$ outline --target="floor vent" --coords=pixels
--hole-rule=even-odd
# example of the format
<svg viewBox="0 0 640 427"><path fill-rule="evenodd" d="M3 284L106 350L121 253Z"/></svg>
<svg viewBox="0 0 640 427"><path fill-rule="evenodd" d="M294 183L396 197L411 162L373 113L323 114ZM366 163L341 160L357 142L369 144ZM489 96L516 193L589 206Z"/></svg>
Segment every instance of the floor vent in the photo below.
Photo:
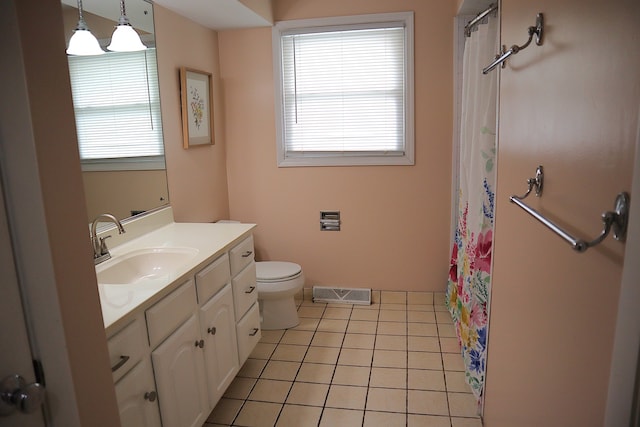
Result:
<svg viewBox="0 0 640 427"><path fill-rule="evenodd" d="M354 304L365 305L371 305L371 289L355 288L337 288L314 286L313 289L313 302L336 303Z"/></svg>

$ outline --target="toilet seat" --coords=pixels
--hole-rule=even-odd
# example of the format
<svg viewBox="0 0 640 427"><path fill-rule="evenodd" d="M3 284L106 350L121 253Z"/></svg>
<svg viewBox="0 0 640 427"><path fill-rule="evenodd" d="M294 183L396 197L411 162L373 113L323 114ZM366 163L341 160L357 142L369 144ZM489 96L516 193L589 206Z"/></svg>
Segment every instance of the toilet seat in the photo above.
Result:
<svg viewBox="0 0 640 427"><path fill-rule="evenodd" d="M297 279L302 273L302 269L300 265L291 262L271 261L256 262L256 277L258 282L263 283L275 283Z"/></svg>

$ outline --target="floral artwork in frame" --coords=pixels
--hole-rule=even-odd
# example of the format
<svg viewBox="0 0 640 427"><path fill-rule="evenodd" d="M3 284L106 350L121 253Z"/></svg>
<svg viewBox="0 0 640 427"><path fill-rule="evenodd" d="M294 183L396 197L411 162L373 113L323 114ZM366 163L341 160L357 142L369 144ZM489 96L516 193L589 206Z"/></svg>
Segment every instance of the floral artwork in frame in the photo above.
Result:
<svg viewBox="0 0 640 427"><path fill-rule="evenodd" d="M213 124L213 105L212 100L213 96L212 79L212 74L205 72L187 68L181 66L180 73L182 116L183 140L183 145L185 149L195 146L213 145L215 143L214 139Z"/></svg>

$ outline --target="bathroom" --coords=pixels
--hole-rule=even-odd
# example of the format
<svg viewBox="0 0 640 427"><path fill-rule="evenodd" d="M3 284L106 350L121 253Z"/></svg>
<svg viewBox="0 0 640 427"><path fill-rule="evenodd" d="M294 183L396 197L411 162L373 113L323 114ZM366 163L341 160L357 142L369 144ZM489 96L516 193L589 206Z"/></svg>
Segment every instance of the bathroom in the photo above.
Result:
<svg viewBox="0 0 640 427"><path fill-rule="evenodd" d="M259 224L254 236L260 259L288 259L303 264L309 283L401 291L444 292L450 259L452 149L454 113L454 20L460 2L327 2L273 1L275 20L411 10L415 11L415 69L416 159L414 167L280 168L276 167L271 28L211 31L159 6L155 13L169 192L176 222L208 222L228 218ZM620 0L615 8L603 3L504 1L501 36L503 44L521 43L537 12L547 15L549 32L544 47L530 47L501 72L500 156L497 200L498 226L496 230L489 361L484 425L598 425L619 401L612 398L617 388L609 385L611 364L619 296L630 263L623 264L624 248L609 238L603 249L575 255L565 244L507 202L510 194L522 194L538 163L545 166L548 176L546 197L556 218L583 234L598 234L597 215L611 207L614 191L630 190L637 133L638 79L622 70L638 70L638 55L624 40L638 38L629 22L638 17L638 5ZM4 35L20 42L3 47L3 93L11 93L12 106L3 105L2 120L21 110L22 135L34 143L4 147L3 184L11 196L9 210L15 235L18 264L29 263L21 269L22 281L39 283L36 295L53 302L40 317L64 327L51 332L50 340L65 343L58 371L49 373L49 383L76 396L74 409L64 408L60 419L79 420L64 425L113 425L117 415L106 358L105 345L96 291L86 284L95 282L94 265L68 253L90 252L80 176L69 88L51 83L66 81L66 57L55 54L63 43L59 6L28 0L2 10ZM215 146L182 149L177 68L184 65L213 72L219 91ZM575 69L588 70L606 81L607 92L594 91L586 101L574 99L584 88ZM343 229L338 233L319 233L319 210L341 210ZM602 52L627 65L622 69L597 68ZM564 92L543 89L559 68ZM571 42L594 51L572 57ZM38 343L42 353L58 351L46 340ZM583 31L584 22L591 22L596 31ZM556 119L579 105L582 111ZM630 251L635 234L631 232L625 250ZM197 42L199 49L184 49Z"/></svg>

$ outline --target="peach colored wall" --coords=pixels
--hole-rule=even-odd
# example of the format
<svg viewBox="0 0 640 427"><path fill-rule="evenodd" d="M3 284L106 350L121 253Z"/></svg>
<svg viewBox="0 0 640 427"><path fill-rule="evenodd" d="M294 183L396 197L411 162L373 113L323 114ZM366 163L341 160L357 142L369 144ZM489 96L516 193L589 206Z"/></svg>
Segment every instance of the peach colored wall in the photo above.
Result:
<svg viewBox="0 0 640 427"><path fill-rule="evenodd" d="M162 114L169 193L176 222L208 222L229 217L226 163L225 161L224 114L222 106L221 89L219 83L218 42L216 32L199 25L156 4L154 10ZM181 66L213 73L214 87L214 114L215 146L200 146L186 150L183 148L179 72Z"/></svg>
<svg viewBox="0 0 640 427"><path fill-rule="evenodd" d="M224 89L230 212L233 219L258 223L255 238L258 259L282 259L300 263L305 270L308 286L316 285L358 287L392 290L444 290L449 259L451 154L452 142L452 28L455 2L375 0L339 1L287 0L274 2L274 19L278 20L414 10L415 14L415 62L416 166L277 168L276 163L273 63L270 28L223 31L218 34L221 72ZM342 232L319 232L319 210L340 210L342 217Z"/></svg>
<svg viewBox="0 0 640 427"><path fill-rule="evenodd" d="M33 144L37 161L37 170L23 170L25 177L38 176L46 219L47 236L40 236L39 251L31 254L34 260L20 259L19 264L37 270L42 259L51 259L56 289L55 298L47 301L47 306L52 310L60 309L65 340L60 346L66 349L66 360L56 359L56 365L69 362L75 395L58 395L52 390L48 399L54 421L62 399L77 399L79 425L104 426L119 426L119 420L94 269L86 223L86 215L70 88L64 42L61 10L59 2L42 2L34 0L15 1L24 67L24 80L15 83L26 84L32 135L22 138L19 143L24 145ZM43 277L37 297L51 295L50 289L44 289L50 277ZM52 378L57 378L57 366L44 364L45 371ZM39 337L37 350L42 355L46 350L46 337ZM31 301L37 308L43 305L41 301ZM22 120L21 112L16 111L16 120ZM41 273L30 271L23 276ZM32 316L45 316L39 311ZM33 204L40 207L39 200ZM25 157L24 164L30 164Z"/></svg>
<svg viewBox="0 0 640 427"><path fill-rule="evenodd" d="M632 41L640 39L640 4L635 0L576 0L554 1L502 0L502 43L522 42L537 12L544 11L547 31L543 47L532 46L513 57L501 73L496 226L485 409L486 427L571 426L603 426L615 322L625 245L608 237L602 245L580 254L508 200L509 195L524 193L527 178L533 175L538 164L545 166L545 187L542 197L526 199L528 203L576 235L585 238L594 238L601 230L601 213L612 208L616 193L630 190L640 99L640 53Z"/></svg>

